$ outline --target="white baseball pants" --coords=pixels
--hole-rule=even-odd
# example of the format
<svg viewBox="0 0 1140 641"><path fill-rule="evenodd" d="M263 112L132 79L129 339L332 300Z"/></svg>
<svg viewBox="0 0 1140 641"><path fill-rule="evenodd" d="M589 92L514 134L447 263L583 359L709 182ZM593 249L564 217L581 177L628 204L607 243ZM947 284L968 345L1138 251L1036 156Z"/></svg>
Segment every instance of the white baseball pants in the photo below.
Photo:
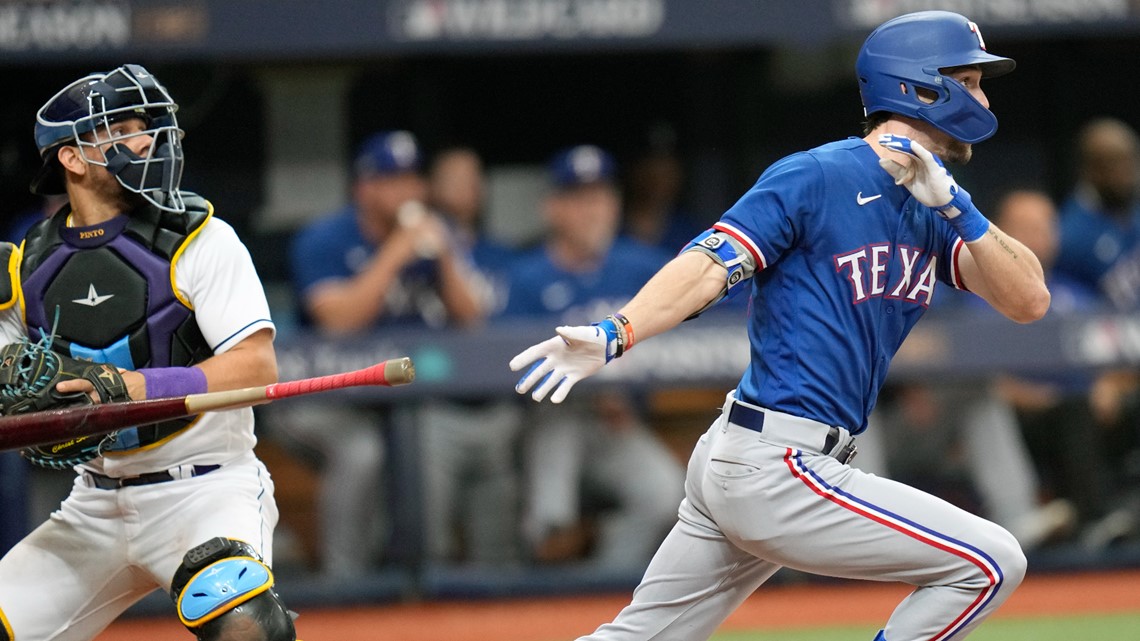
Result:
<svg viewBox="0 0 1140 641"><path fill-rule="evenodd" d="M883 629L886 641L940 641L963 638L1005 600L1024 577L1026 560L1014 537L999 526L908 486L859 471L827 455L799 449L799 444L823 439L806 437L813 429L828 430L828 426L768 411L762 433L728 422L731 396L723 413L700 440L691 457L677 524L658 550L632 600L614 620L582 639L589 641L696 641L708 638L737 606L782 566L833 577L904 582L917 587L896 609Z"/></svg>

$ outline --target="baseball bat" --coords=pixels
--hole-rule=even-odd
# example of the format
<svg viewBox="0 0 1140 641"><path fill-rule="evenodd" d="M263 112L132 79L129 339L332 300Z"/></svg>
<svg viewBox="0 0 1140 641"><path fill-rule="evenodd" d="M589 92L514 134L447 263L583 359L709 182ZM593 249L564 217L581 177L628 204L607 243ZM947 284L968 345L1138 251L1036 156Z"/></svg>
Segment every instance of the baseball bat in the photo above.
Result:
<svg viewBox="0 0 1140 641"><path fill-rule="evenodd" d="M0 417L0 451L34 446L103 433L125 428L146 425L211 411L234 409L266 403L279 399L357 386L396 386L413 382L415 374L414 365L409 357L388 360L360 370L262 386L176 397L80 406Z"/></svg>

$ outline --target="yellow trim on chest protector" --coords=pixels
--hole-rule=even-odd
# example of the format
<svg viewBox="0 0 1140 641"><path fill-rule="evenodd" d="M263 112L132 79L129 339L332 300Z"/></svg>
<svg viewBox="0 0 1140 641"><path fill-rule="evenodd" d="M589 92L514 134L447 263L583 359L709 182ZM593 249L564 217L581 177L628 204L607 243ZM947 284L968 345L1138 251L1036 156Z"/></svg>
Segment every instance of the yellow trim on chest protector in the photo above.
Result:
<svg viewBox="0 0 1140 641"><path fill-rule="evenodd" d="M7 278L6 287L0 288L0 310L6 309L12 306L16 301L21 299L19 278L20 264L22 257L21 248L12 243L0 243L0 261L4 252L8 252L7 267Z"/></svg>
<svg viewBox="0 0 1140 641"><path fill-rule="evenodd" d="M10 623L7 618L2 609L0 609L0 641L15 641L15 635Z"/></svg>
<svg viewBox="0 0 1140 641"><path fill-rule="evenodd" d="M176 265L183 253L190 243L202 230L210 221L214 213L214 205L209 201L203 199L207 206L207 212L205 220L192 231L188 234L179 247L174 253L170 261L170 285L174 295L179 301L189 309L193 310L194 308L190 301L185 298L177 287L176 276Z"/></svg>

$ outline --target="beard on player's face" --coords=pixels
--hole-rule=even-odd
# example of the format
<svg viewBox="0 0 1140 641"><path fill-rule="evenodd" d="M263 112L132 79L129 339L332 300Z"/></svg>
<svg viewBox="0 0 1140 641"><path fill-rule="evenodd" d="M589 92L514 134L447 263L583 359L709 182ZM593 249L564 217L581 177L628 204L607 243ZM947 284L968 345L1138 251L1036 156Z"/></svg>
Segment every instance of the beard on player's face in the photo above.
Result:
<svg viewBox="0 0 1140 641"><path fill-rule="evenodd" d="M964 165L972 159L972 145L958 140L946 133L929 122L910 117L893 114L886 119L878 123L878 127L892 120L902 123L908 127L910 131L894 131L908 136L920 144L944 162L949 164Z"/></svg>
<svg viewBox="0 0 1140 641"><path fill-rule="evenodd" d="M948 138L947 140L936 143L931 151L941 158L944 163L962 165L968 164L972 157L972 144L962 142L952 138Z"/></svg>

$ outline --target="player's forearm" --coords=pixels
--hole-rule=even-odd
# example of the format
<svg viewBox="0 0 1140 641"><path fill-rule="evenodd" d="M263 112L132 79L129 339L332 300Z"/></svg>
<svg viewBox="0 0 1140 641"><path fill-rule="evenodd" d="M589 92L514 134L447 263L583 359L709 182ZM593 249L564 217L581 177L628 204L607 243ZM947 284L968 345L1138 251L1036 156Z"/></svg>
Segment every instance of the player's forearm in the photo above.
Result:
<svg viewBox="0 0 1140 641"><path fill-rule="evenodd" d="M366 269L351 278L321 282L311 288L306 294L307 311L320 329L335 333L349 333L362 331L372 326L384 311L388 292L395 282L401 265L378 254Z"/></svg>
<svg viewBox="0 0 1140 641"><path fill-rule="evenodd" d="M277 365L271 330L263 329L247 337L225 352L213 356L197 365L205 375L210 392L266 385L276 383L278 379Z"/></svg>
<svg viewBox="0 0 1140 641"><path fill-rule="evenodd" d="M684 252L672 260L647 282L634 298L620 310L635 329L636 340L640 341L669 330L702 309L718 296L725 286L726 269L707 256L698 252Z"/></svg>
<svg viewBox="0 0 1140 641"><path fill-rule="evenodd" d="M1006 234L995 225L991 224L985 236L967 246L976 269L976 284L967 279L966 284L980 294L999 311L1011 319L1023 323L1038 320L1048 311L1050 295L1044 281L1043 269L1037 257L1021 243Z"/></svg>
<svg viewBox="0 0 1140 641"><path fill-rule="evenodd" d="M339 283L319 285L306 296L307 311L317 327L324 331L334 333L348 333L360 331L370 326L380 314L383 308L383 302L365 290L356 290Z"/></svg>

